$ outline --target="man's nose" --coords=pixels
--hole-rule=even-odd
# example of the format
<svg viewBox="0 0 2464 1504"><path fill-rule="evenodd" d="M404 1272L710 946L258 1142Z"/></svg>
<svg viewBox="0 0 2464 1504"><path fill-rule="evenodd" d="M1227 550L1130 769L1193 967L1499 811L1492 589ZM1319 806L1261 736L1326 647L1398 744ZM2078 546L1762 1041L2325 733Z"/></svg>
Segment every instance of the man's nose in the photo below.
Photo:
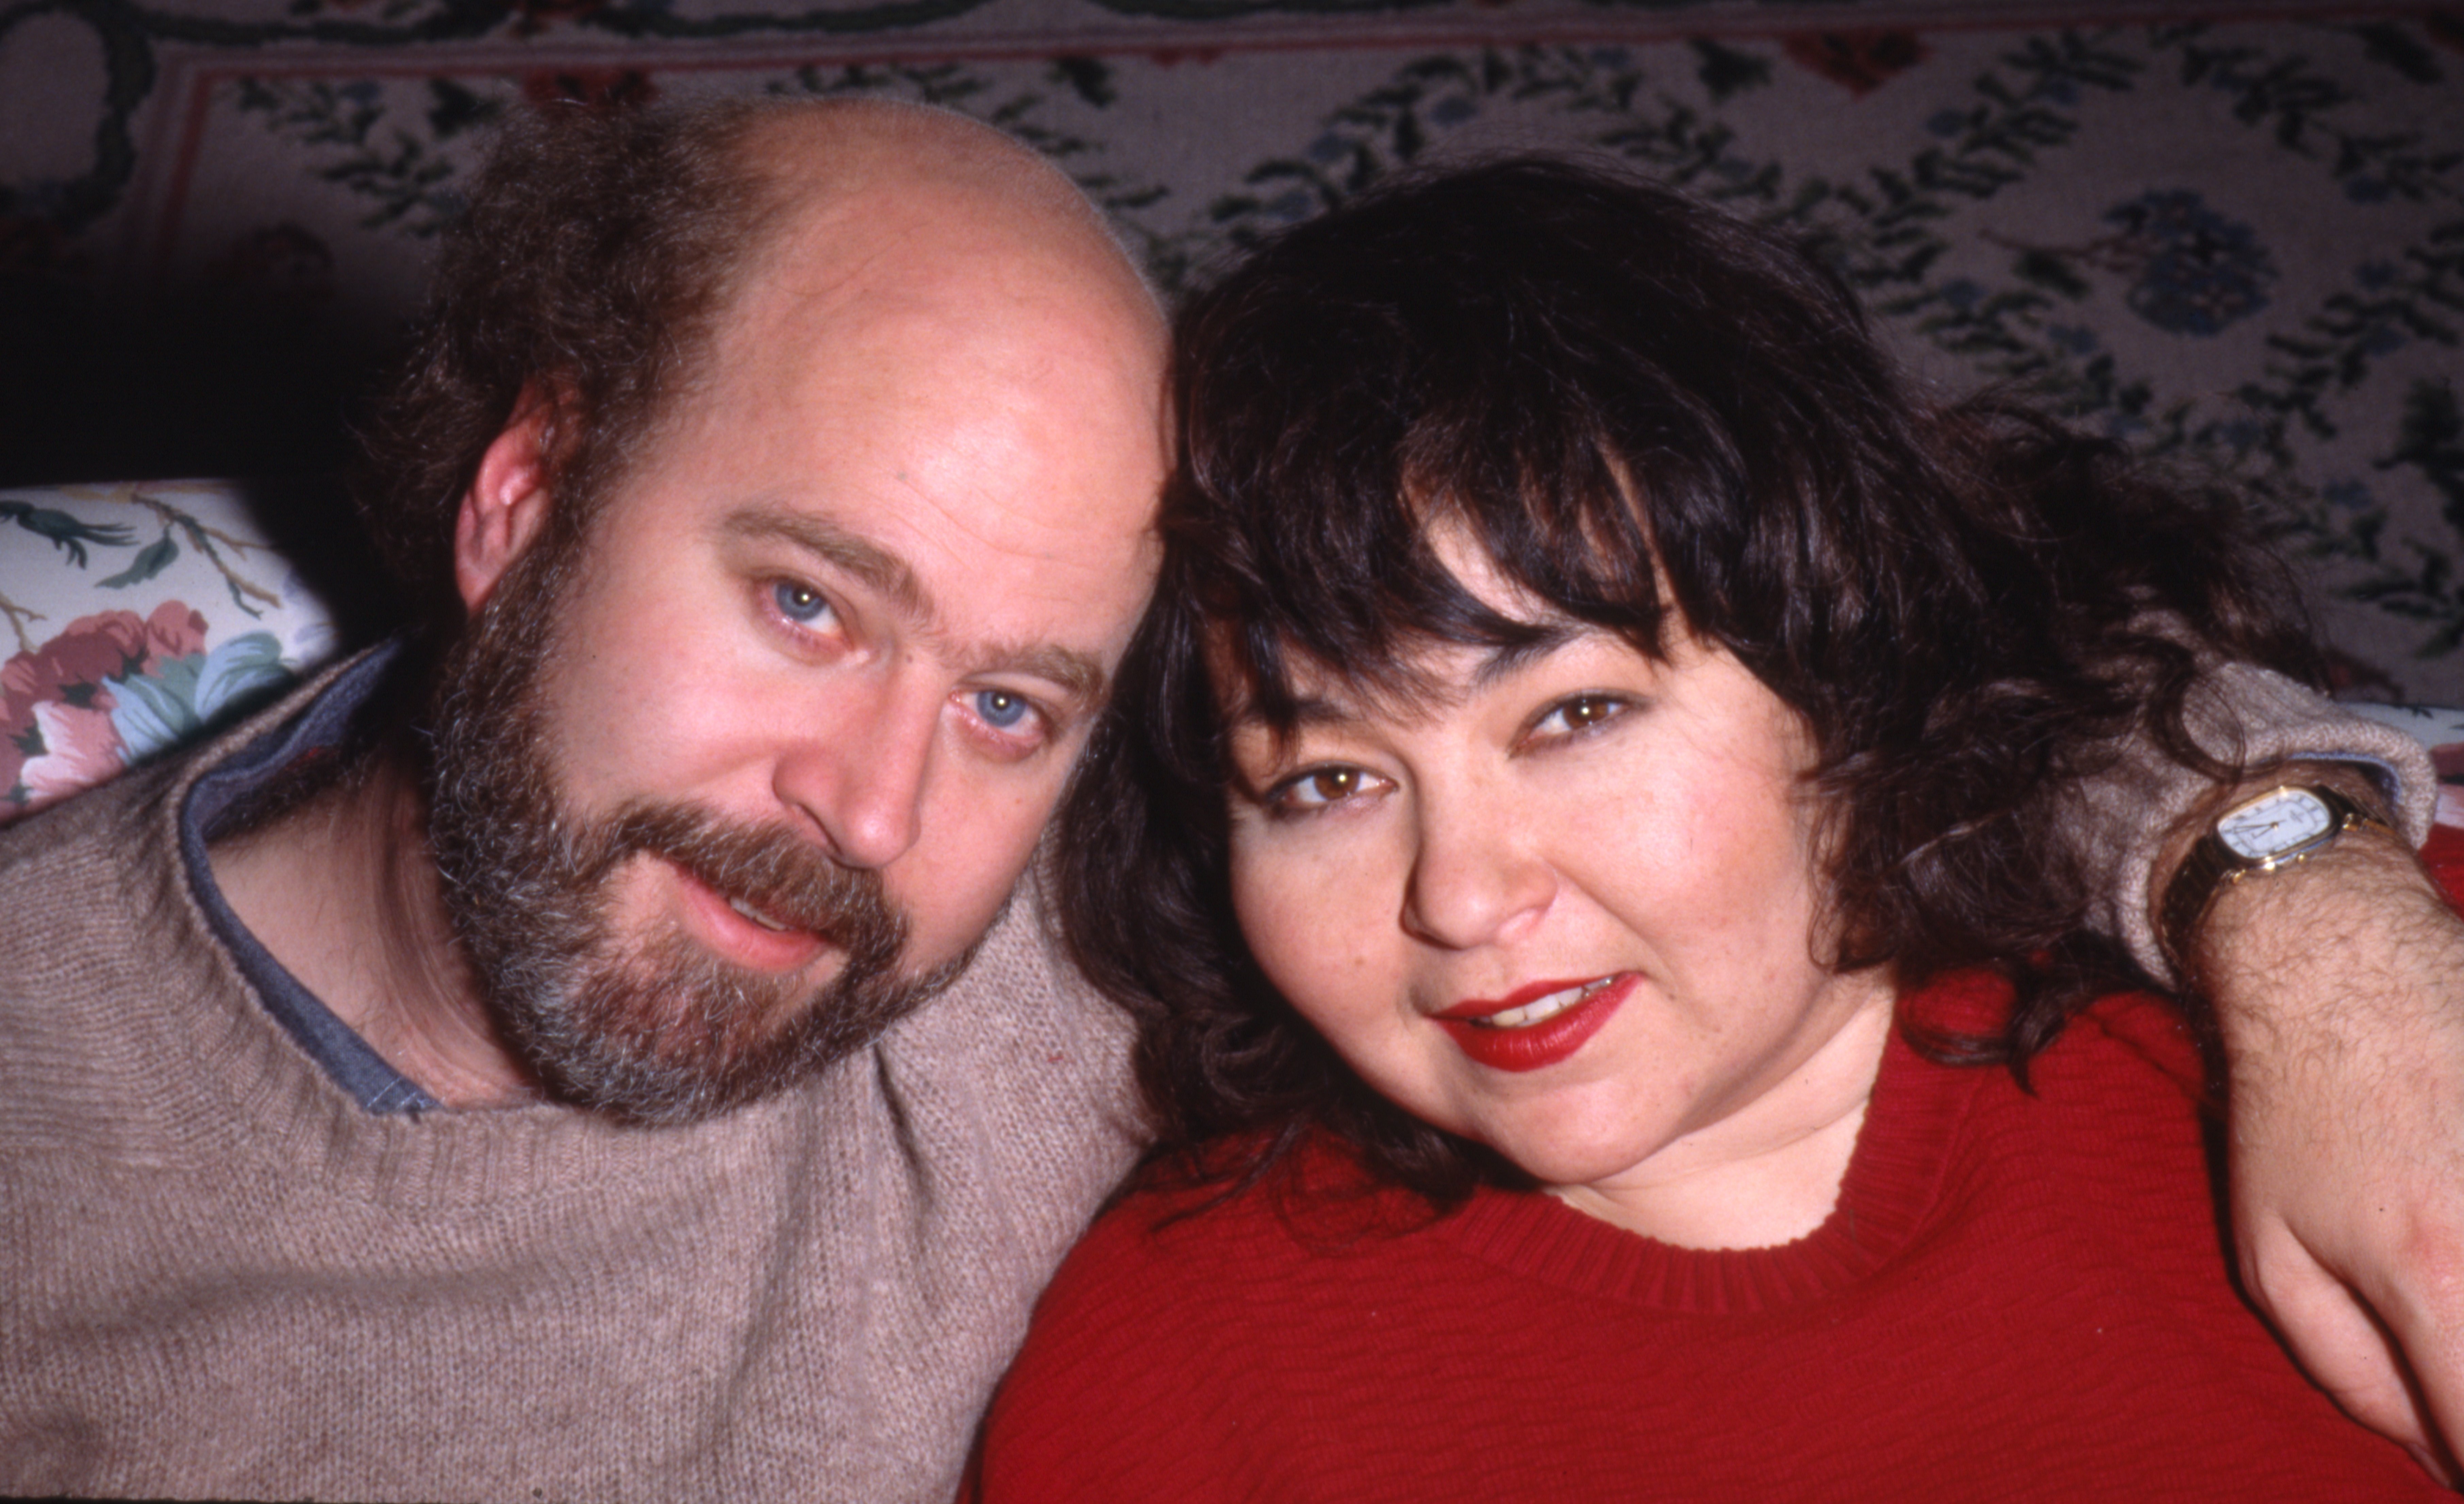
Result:
<svg viewBox="0 0 2464 1504"><path fill-rule="evenodd" d="M941 709L939 693L891 682L868 687L869 691L841 696L825 721L780 752L774 775L778 796L814 820L833 859L852 868L883 868L913 846L919 836L925 785L931 772Z"/></svg>
<svg viewBox="0 0 2464 1504"><path fill-rule="evenodd" d="M1453 950L1515 942L1539 923L1556 895L1557 878L1547 859L1528 842L1511 814L1433 810L1424 799L1419 822L1419 842L1406 883L1401 919L1406 931L1429 944Z"/></svg>

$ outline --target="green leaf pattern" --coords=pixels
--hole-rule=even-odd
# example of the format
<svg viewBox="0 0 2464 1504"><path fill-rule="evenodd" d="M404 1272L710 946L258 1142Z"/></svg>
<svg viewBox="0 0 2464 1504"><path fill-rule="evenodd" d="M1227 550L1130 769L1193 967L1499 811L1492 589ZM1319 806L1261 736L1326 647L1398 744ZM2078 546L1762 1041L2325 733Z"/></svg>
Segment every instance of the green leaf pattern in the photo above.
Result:
<svg viewBox="0 0 2464 1504"><path fill-rule="evenodd" d="M334 650L331 612L275 564L270 546L255 534L242 486L186 482L150 486L76 487L1 492L0 556L0 615L7 618L18 649L0 664L0 823L56 800L127 765L187 743L279 693Z"/></svg>

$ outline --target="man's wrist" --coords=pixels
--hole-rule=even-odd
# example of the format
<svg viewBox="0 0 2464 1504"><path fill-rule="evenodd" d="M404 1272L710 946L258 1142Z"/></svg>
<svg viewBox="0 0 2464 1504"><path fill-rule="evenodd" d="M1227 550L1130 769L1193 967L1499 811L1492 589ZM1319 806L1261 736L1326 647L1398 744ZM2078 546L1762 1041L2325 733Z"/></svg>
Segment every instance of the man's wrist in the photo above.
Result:
<svg viewBox="0 0 2464 1504"><path fill-rule="evenodd" d="M2300 761L2276 764L2208 791L2175 825L2160 849L2150 881L2149 913L2158 946L2173 968L2177 984L2184 992L2199 992L2217 907L2246 891L2288 883L2300 868L2349 867L2331 860L2335 850L2363 841L2380 842L2417 890L2422 881L2409 845L2397 833L2381 789L2364 767L2345 762ZM2335 828L2328 839L2304 849L2296 860L2264 867L2221 863L2210 839L2221 818L2251 802L2284 788L2322 791L2323 799L2309 804L2327 803Z"/></svg>

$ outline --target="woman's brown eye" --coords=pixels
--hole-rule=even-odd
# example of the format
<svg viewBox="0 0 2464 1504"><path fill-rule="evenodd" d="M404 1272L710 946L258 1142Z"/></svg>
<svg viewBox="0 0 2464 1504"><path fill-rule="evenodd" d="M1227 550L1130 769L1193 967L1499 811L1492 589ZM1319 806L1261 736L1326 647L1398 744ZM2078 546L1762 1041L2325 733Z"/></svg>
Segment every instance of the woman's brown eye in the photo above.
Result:
<svg viewBox="0 0 2464 1504"><path fill-rule="evenodd" d="M1331 805L1360 793L1360 772L1355 768L1319 768L1290 789L1300 805Z"/></svg>
<svg viewBox="0 0 2464 1504"><path fill-rule="evenodd" d="M1562 710L1569 730L1579 730L1607 719L1614 709L1613 703L1603 698L1584 697L1567 703Z"/></svg>
<svg viewBox="0 0 2464 1504"><path fill-rule="evenodd" d="M1347 767L1329 767L1315 770L1297 775L1280 787L1269 800L1270 805L1293 812L1317 809L1353 798L1362 793L1366 780L1360 769Z"/></svg>

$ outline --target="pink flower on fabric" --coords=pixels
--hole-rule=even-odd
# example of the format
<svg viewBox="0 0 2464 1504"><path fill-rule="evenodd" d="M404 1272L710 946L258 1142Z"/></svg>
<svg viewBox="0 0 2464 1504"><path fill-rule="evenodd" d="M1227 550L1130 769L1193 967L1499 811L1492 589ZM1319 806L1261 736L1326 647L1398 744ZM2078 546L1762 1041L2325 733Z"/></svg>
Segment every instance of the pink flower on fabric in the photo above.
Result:
<svg viewBox="0 0 2464 1504"><path fill-rule="evenodd" d="M123 673L144 656L144 623L133 612L118 611L81 619L33 651L15 655L0 671L0 692L7 696L12 728L37 703L75 699L93 693L106 679Z"/></svg>
<svg viewBox="0 0 2464 1504"><path fill-rule="evenodd" d="M122 609L80 618L37 648L12 656L0 669L0 819L33 809L113 775L124 763L124 747L109 716L118 702L107 681L146 673L161 661L203 652L208 629L204 616L180 601L165 601L145 618Z"/></svg>
<svg viewBox="0 0 2464 1504"><path fill-rule="evenodd" d="M150 658L184 657L206 650L209 624L203 614L177 600L169 600L159 606L145 623L146 636L151 651Z"/></svg>
<svg viewBox="0 0 2464 1504"><path fill-rule="evenodd" d="M33 652L16 654L0 671L0 692L7 696L12 727L24 708L41 700L77 700L77 686L100 687L104 680L146 671L159 657L179 657L204 650L208 624L202 615L179 601L165 601L145 620L129 611L113 611L77 619L68 628Z"/></svg>
<svg viewBox="0 0 2464 1504"><path fill-rule="evenodd" d="M124 746L108 708L79 708L47 701L33 708L34 721L41 733L45 752L24 760L16 780L27 790L23 811L28 814L115 776L124 765Z"/></svg>

